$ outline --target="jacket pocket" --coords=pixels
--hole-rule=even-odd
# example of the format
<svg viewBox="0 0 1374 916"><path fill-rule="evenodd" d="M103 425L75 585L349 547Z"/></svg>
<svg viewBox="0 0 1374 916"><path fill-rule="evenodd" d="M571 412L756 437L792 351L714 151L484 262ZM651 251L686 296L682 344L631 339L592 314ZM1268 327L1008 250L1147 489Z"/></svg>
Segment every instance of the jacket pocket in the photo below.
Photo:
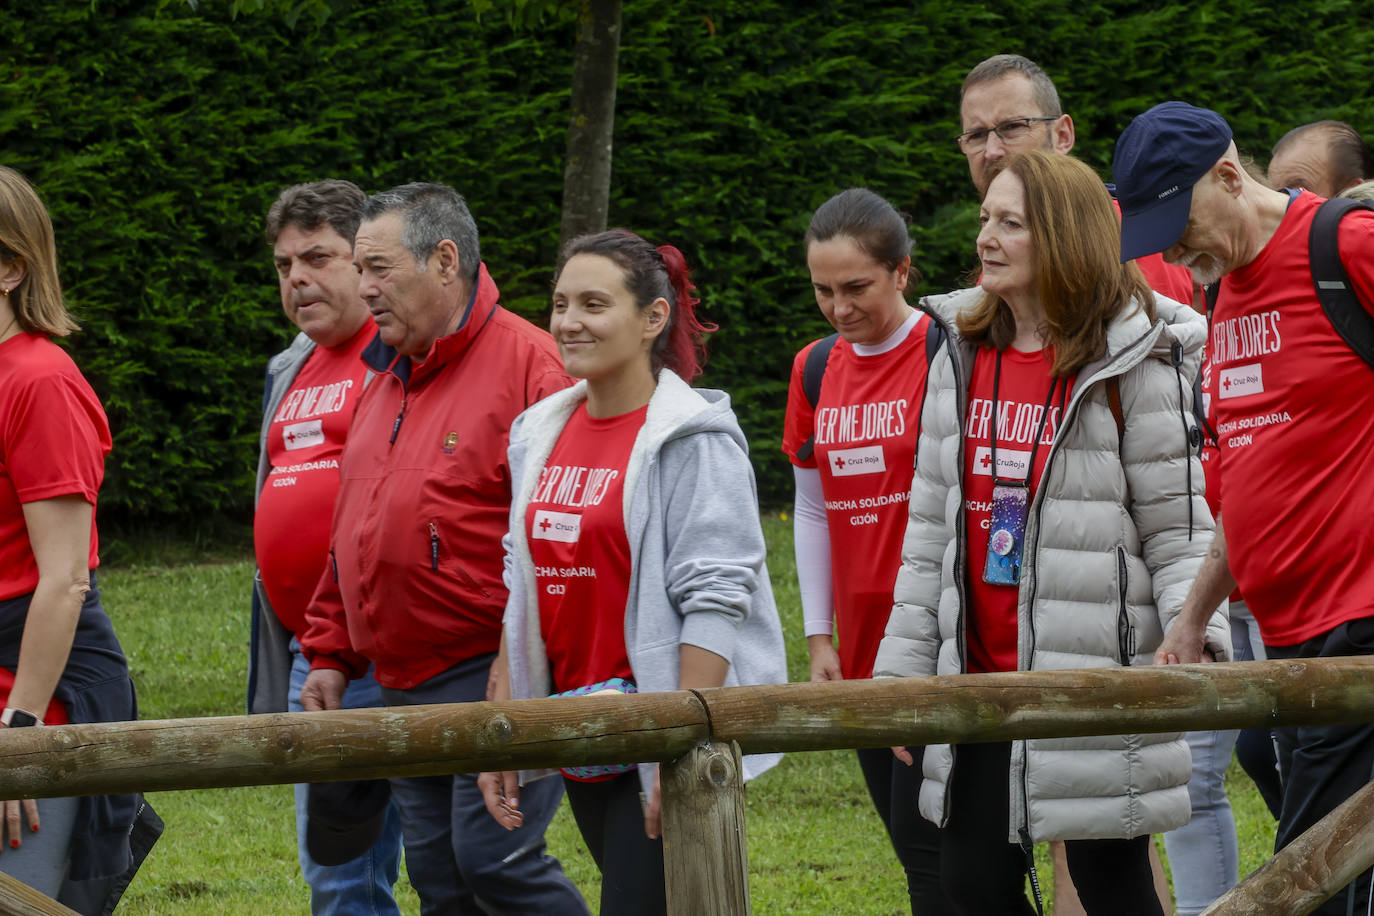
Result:
<svg viewBox="0 0 1374 916"><path fill-rule="evenodd" d="M490 597L490 593L477 582L459 562L451 544L446 545L441 537L439 526L432 518L428 523L429 545L428 563L431 570L438 573L442 569L450 570L469 587L476 590L484 597Z"/></svg>
<svg viewBox="0 0 1374 916"><path fill-rule="evenodd" d="M1130 666L1136 653L1136 629L1130 621L1128 611L1128 573L1127 554L1124 546L1117 546L1116 551L1117 568L1118 610L1117 622L1118 658L1121 665Z"/></svg>

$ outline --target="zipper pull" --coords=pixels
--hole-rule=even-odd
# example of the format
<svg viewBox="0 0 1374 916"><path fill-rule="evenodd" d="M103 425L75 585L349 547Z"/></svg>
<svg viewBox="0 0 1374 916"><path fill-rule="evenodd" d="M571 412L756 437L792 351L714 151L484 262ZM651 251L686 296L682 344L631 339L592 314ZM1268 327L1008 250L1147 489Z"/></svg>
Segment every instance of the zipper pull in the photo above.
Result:
<svg viewBox="0 0 1374 916"><path fill-rule="evenodd" d="M1033 893L1037 916L1044 916L1043 898L1034 859L1034 851L1029 832L1027 827L1023 826L1019 829L1020 845L1025 859L1027 871Z"/></svg>
<svg viewBox="0 0 1374 916"><path fill-rule="evenodd" d="M431 559L432 569L436 571L439 569L438 563L439 555L439 541L436 523L432 521L428 524L430 535Z"/></svg>
<svg viewBox="0 0 1374 916"><path fill-rule="evenodd" d="M403 399L401 406L395 419L389 440L389 445L394 445L396 441L403 421L406 404L406 400Z"/></svg>
<svg viewBox="0 0 1374 916"><path fill-rule="evenodd" d="M333 574L334 583L338 584L339 580L339 576L336 557L332 547L329 552L330 562Z"/></svg>

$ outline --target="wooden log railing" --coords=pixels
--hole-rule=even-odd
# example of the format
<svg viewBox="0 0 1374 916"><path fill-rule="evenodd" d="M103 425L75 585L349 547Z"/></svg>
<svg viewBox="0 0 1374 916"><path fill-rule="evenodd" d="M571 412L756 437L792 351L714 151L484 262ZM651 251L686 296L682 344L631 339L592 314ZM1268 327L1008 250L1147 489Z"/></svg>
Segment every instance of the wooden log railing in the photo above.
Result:
<svg viewBox="0 0 1374 916"><path fill-rule="evenodd" d="M736 744L743 754L1207 729L1374 721L1374 657L1159 667L1064 670L709 689L664 693L214 718L74 725L13 731L0 736L0 799L188 789L646 761L665 762L665 805L681 807L695 790L709 792L716 800L689 818L664 809L667 873L679 875L673 913L747 912L734 905L712 911L715 890L699 883L708 870L670 860L721 845L721 837L739 836L739 849L712 850L719 857L711 883L745 888L743 810L721 779L738 775L718 749ZM674 831L697 831L691 842L674 842Z"/></svg>

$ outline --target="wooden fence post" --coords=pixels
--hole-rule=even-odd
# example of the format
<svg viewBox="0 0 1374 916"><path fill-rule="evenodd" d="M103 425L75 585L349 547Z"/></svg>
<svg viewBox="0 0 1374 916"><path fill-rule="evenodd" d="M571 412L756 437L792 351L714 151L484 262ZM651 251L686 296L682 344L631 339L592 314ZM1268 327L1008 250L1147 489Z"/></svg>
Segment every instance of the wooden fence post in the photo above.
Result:
<svg viewBox="0 0 1374 916"><path fill-rule="evenodd" d="M0 872L0 916L80 916L76 912L12 877Z"/></svg>
<svg viewBox="0 0 1374 916"><path fill-rule="evenodd" d="M738 744L701 743L678 760L660 766L667 905L670 916L748 916L750 910L747 873L747 854L741 758Z"/></svg>
<svg viewBox="0 0 1374 916"><path fill-rule="evenodd" d="M1203 916L1305 916L1374 865L1374 783L1369 783L1277 853L1265 864L1205 910Z"/></svg>

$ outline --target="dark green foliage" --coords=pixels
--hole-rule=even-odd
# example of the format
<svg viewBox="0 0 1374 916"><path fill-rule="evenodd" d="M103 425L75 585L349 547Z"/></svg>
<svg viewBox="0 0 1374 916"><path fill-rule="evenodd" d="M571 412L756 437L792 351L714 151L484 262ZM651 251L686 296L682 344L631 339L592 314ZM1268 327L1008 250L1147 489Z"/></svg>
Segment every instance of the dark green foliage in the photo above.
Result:
<svg viewBox="0 0 1374 916"><path fill-rule="evenodd" d="M101 510L131 524L166 516L246 515L249 509L265 359L289 339L260 225L266 206L284 184L330 176L350 178L370 191L419 178L453 183L468 196L483 233L483 253L510 305L541 324L557 241L573 30L563 15L538 18L548 4L487 2L479 20L468 6L413 0L364 5L338 0L53 4L22 0L0 19L4 82L0 97L4 160L33 179L54 213L66 289L84 327L72 349L106 404L117 436ZM1342 118L1369 132L1371 27L1356 0L1284 5L1215 0L1150 9L1123 2L983 4L737 0L712 6L638 0L625 5L610 221L680 245L696 268L707 317L720 323L704 384L730 389L751 440L765 500L785 500L791 483L777 444L792 353L827 330L810 294L799 242L811 210L840 188L863 183L912 216L923 292L952 288L972 264L977 209L963 160L950 138L958 132L957 91L964 72L986 55L1012 49L1037 59L1054 77L1078 131L1077 153L1106 175L1115 137L1130 117L1157 101L1178 97L1216 108L1231 119L1239 144L1260 158L1289 126L1323 117Z"/></svg>

